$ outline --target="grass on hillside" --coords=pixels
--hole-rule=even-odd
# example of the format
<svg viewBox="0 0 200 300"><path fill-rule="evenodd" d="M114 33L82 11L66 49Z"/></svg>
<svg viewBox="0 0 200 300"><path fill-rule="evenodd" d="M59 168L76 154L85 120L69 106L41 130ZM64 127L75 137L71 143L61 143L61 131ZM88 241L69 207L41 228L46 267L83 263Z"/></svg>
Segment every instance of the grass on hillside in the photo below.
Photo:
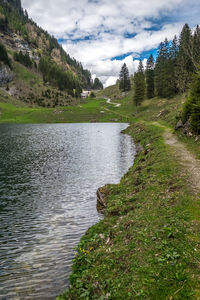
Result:
<svg viewBox="0 0 200 300"><path fill-rule="evenodd" d="M13 62L13 70L15 74L15 80L17 80L24 81L29 83L32 82L32 85L37 83L38 84L42 84L42 77L37 73L36 73L31 69L26 68L26 67L21 64L17 62Z"/></svg>
<svg viewBox="0 0 200 300"><path fill-rule="evenodd" d="M104 111L103 107L105 100L88 99L86 102L76 106L58 107L54 108L30 107L19 107L10 103L0 102L0 123L69 123L94 122L99 121L102 122L111 122L116 121L126 122L125 118L121 117L116 117L112 112Z"/></svg>

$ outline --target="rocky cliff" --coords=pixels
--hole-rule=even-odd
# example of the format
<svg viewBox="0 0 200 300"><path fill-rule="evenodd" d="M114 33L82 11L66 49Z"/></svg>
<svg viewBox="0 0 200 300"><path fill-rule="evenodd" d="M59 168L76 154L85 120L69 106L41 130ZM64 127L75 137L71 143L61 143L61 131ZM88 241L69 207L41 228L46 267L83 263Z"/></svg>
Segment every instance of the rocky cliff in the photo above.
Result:
<svg viewBox="0 0 200 300"><path fill-rule="evenodd" d="M13 75L9 67L2 63L0 63L0 86L1 86L10 82L13 80Z"/></svg>

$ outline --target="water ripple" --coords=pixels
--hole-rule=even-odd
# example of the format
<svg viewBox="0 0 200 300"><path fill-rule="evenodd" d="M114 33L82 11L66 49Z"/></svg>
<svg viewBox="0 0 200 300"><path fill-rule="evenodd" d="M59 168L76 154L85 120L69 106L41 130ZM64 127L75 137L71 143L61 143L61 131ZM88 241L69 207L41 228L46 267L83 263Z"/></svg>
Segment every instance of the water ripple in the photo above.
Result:
<svg viewBox="0 0 200 300"><path fill-rule="evenodd" d="M135 149L130 137L120 133L128 124L64 124L42 125L0 125L0 242L1 246L0 253L0 299L29 299L48 300L53 298L68 285L68 278L71 268L74 249L81 237L89 227L97 222L100 217L96 210L96 191L98 187L108 183L117 183L133 162Z"/></svg>

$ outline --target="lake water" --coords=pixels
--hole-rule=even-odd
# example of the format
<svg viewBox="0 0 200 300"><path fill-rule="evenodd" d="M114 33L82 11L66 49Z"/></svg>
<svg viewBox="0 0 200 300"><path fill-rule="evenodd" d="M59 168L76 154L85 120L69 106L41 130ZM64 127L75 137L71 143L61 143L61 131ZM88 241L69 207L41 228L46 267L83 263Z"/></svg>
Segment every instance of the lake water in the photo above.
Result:
<svg viewBox="0 0 200 300"><path fill-rule="evenodd" d="M131 138L127 135L121 134L121 130L126 128L128 124L106 123L96 123L94 124L67 124L35 125L0 125L0 299L36 299L40 300L53 299L68 286L68 277L70 272L74 249L81 237L89 227L97 222L101 216L96 212L96 192L97 188L107 183L118 183L123 175L133 163L135 148Z"/></svg>

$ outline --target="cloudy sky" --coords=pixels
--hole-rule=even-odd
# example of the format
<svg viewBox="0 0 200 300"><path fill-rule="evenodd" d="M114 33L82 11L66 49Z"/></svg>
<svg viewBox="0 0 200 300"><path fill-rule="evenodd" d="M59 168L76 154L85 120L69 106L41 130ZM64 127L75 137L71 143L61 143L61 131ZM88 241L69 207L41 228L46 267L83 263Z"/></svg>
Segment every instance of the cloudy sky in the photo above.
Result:
<svg viewBox="0 0 200 300"><path fill-rule="evenodd" d="M158 44L167 37L170 41L175 34L179 34L184 23L188 23L192 27L199 23L200 0L91 0L22 0L23 7L27 9L30 17L39 25L57 38L67 52L73 57L82 62L83 66L91 71L92 75L99 77L106 86L114 84L118 77L121 66L125 61L128 66L129 71L132 75L137 68L139 58L143 59L148 58L149 53L155 53Z"/></svg>

